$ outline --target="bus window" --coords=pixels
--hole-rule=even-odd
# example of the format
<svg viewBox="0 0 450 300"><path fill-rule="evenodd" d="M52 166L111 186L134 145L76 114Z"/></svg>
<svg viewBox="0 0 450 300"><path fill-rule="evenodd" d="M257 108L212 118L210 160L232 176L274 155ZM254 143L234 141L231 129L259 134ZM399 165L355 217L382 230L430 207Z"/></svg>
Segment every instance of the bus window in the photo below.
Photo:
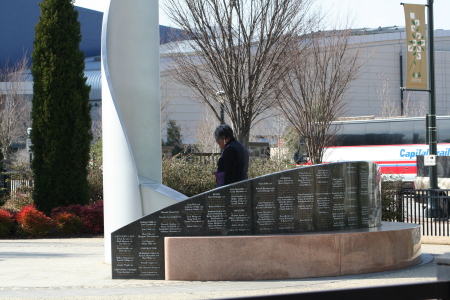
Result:
<svg viewBox="0 0 450 300"><path fill-rule="evenodd" d="M380 121L382 122L374 122L370 123L366 130L366 145L388 145L389 143L389 129L390 125L389 122L385 121Z"/></svg>
<svg viewBox="0 0 450 300"><path fill-rule="evenodd" d="M337 124L334 122L330 124L330 129L329 127L328 135L332 135L331 136L330 144L326 146L341 146L342 144L342 140L341 142L342 136L342 126L339 124L341 123Z"/></svg>
<svg viewBox="0 0 450 300"><path fill-rule="evenodd" d="M401 144L411 144L413 140L414 128L414 121L410 120L403 120L399 121L391 121L390 123L389 138L389 143L390 145Z"/></svg>
<svg viewBox="0 0 450 300"><path fill-rule="evenodd" d="M414 131L412 144L425 144L426 142L426 129L425 120L423 119L419 120L415 120L414 123Z"/></svg>
<svg viewBox="0 0 450 300"><path fill-rule="evenodd" d="M340 128L336 135L336 140L338 141L337 145L342 146L353 146L366 145L365 133L366 125L365 123L348 123L341 127Z"/></svg>
<svg viewBox="0 0 450 300"><path fill-rule="evenodd" d="M437 119L437 142L440 143L450 143L450 119Z"/></svg>

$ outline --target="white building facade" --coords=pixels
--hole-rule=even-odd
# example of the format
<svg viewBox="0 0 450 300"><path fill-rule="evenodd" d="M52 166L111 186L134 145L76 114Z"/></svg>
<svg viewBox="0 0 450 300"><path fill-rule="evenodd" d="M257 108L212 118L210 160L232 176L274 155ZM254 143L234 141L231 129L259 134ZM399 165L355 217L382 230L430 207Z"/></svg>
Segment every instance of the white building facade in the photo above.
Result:
<svg viewBox="0 0 450 300"><path fill-rule="evenodd" d="M361 52L360 57L363 65L355 80L350 83L343 100L346 104L345 117L371 116L378 117L407 116L424 116L428 111L428 92L401 91L400 87L404 87L404 81L406 65L406 45L404 28L392 27L393 28L363 29L354 29L355 35L350 41L354 48L359 47ZM196 144L203 134L207 142L213 143L212 133L219 122L191 88L178 84L169 67L171 60L170 43L160 45L161 123L162 139L166 139L167 120L175 120L182 130L184 144ZM450 115L450 30L435 30L435 53L436 107L437 115ZM90 100L93 106L92 117L94 122L101 121L101 58L98 56L85 59L86 65L85 74L88 79L86 84L91 85ZM270 117L252 127L251 137L271 137L280 135L287 123L275 109L267 114ZM32 84L28 82L25 88L25 94L32 94Z"/></svg>
<svg viewBox="0 0 450 300"><path fill-rule="evenodd" d="M343 100L346 104L345 117L371 116L378 117L409 116L424 116L428 111L428 92L408 91L403 91L399 88L404 86L406 58L406 45L404 28L394 27L386 28L354 30L355 36L350 39L353 48L359 47L361 61L363 65L355 80L350 83ZM161 103L168 103L162 111L163 119L173 119L181 126L185 143L196 143L196 131L208 115L208 111L206 107L190 88L178 84L167 67L170 63L170 45L161 45ZM436 111L438 115L450 115L450 41L450 30L435 30ZM286 123L275 111L268 113L274 116L253 127L251 136L276 136ZM165 133L163 129L163 138Z"/></svg>

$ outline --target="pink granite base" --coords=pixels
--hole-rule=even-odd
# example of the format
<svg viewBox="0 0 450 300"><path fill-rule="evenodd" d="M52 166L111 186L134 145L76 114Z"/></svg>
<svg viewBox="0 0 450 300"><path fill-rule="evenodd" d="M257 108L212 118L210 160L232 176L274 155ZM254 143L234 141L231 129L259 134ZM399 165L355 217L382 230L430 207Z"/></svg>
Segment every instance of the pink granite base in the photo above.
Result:
<svg viewBox="0 0 450 300"><path fill-rule="evenodd" d="M332 276L355 274L384 271L409 267L420 263L421 246L420 241L420 226L413 224L383 222L383 226L376 228L347 231L305 234L237 236L177 237L165 237L165 272L166 280L249 280L302 278Z"/></svg>

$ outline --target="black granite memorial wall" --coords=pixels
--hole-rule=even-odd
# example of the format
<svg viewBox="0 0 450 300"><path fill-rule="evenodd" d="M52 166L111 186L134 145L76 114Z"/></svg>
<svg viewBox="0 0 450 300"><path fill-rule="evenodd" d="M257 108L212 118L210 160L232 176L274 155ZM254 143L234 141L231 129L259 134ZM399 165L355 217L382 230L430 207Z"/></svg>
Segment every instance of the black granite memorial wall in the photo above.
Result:
<svg viewBox="0 0 450 300"><path fill-rule="evenodd" d="M271 174L215 189L193 197L141 218L119 229L112 233L112 279L164 279L164 237L173 236L203 236L238 235L281 234L355 229L381 226L380 174L376 164L368 162L347 162L309 166Z"/></svg>

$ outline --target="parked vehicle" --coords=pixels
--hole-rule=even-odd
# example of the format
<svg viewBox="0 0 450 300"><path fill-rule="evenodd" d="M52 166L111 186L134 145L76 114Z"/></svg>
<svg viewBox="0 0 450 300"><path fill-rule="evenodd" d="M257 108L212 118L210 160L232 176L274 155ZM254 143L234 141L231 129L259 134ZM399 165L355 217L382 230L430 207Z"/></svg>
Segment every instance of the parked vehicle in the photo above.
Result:
<svg viewBox="0 0 450 300"><path fill-rule="evenodd" d="M429 155L429 147L426 143L426 122L424 117L416 117L414 118L399 118L341 121L334 122L330 125L339 127L335 136L335 146L327 147L323 159L323 163L350 161L372 161L380 165L382 175L388 174L397 175L401 177L406 186L413 187L413 183L417 173L417 168L416 157L419 155ZM450 116L437 116L437 155L444 156L450 156Z"/></svg>

